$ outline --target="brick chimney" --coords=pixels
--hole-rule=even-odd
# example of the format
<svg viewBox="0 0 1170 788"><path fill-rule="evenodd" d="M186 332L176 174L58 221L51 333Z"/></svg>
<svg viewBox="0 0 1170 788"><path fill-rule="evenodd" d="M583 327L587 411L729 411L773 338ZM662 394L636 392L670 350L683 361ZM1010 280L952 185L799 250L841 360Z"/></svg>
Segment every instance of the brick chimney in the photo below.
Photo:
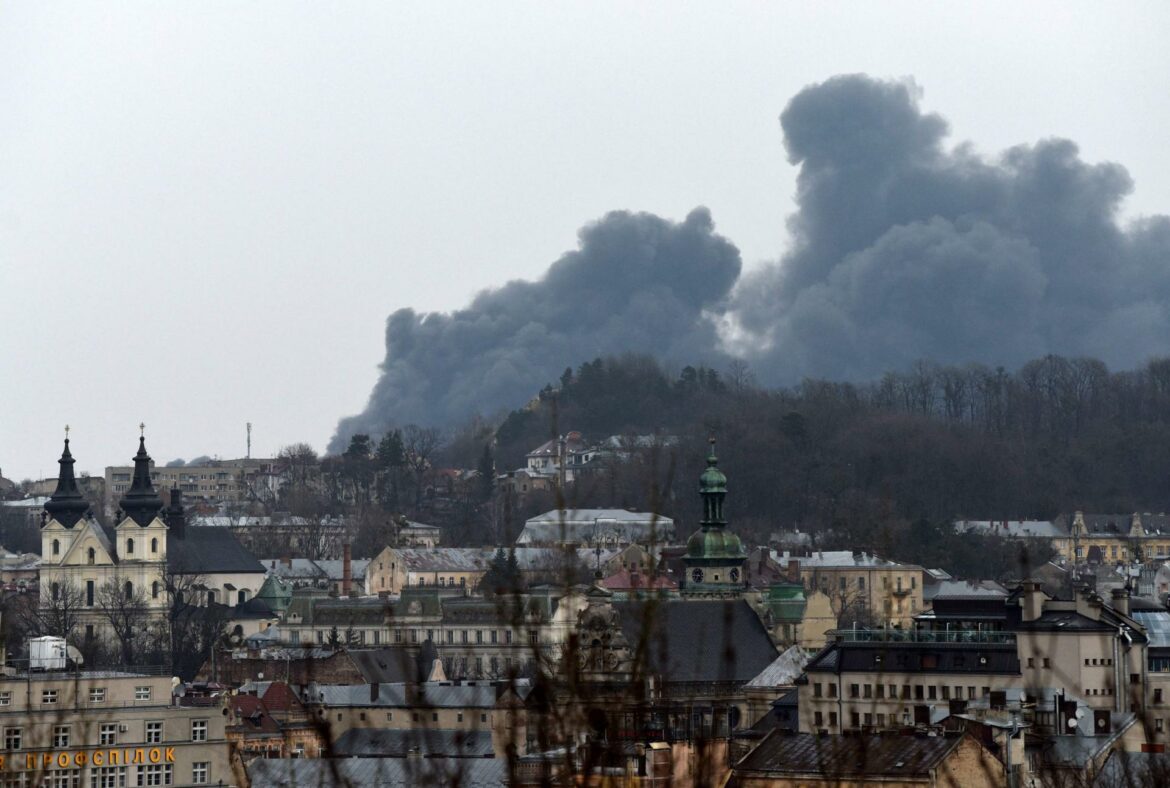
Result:
<svg viewBox="0 0 1170 788"><path fill-rule="evenodd" d="M1127 616L1130 614L1130 593L1128 589L1124 588L1116 588L1111 591L1112 599L1112 606L1117 612Z"/></svg>
<svg viewBox="0 0 1170 788"><path fill-rule="evenodd" d="M352 581L351 550L351 544L346 542L343 547L343 570L341 595L347 597L351 595Z"/></svg>

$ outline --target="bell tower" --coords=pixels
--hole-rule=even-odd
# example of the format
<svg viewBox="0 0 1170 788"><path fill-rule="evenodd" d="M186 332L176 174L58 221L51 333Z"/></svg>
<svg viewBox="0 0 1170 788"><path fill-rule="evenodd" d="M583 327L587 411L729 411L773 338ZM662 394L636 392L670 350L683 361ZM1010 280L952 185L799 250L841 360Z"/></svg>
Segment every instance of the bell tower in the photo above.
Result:
<svg viewBox="0 0 1170 788"><path fill-rule="evenodd" d="M683 559L687 575L680 589L684 596L738 596L744 587L742 575L745 555L740 538L728 529L724 513L724 504L727 492L727 477L718 467L714 436L709 439L710 449L706 460L707 466L700 478L699 492L702 499L702 516L699 529L688 540L686 554Z"/></svg>

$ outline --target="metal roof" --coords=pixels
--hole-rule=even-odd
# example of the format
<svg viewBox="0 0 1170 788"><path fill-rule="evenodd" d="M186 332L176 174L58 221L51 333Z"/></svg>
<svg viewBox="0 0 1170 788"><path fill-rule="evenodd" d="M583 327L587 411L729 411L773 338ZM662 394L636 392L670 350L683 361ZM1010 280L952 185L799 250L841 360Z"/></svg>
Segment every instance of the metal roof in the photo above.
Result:
<svg viewBox="0 0 1170 788"><path fill-rule="evenodd" d="M793 645L781 654L766 668L744 686L749 687L771 688L792 685L796 679L801 675L809 659L801 647Z"/></svg>
<svg viewBox="0 0 1170 788"><path fill-rule="evenodd" d="M506 761L493 758L435 758L415 759L411 758L279 759L258 758L246 767L252 784L275 788L404 788L459 785L463 788L496 788L507 783Z"/></svg>
<svg viewBox="0 0 1170 788"><path fill-rule="evenodd" d="M414 751L427 758L437 757L484 758L495 757L490 730L470 730L430 729L421 727L401 729L354 728L344 733L333 745L332 752L339 757L405 757Z"/></svg>
<svg viewBox="0 0 1170 788"><path fill-rule="evenodd" d="M773 731L735 767L737 772L757 772L789 774L821 774L823 779L845 779L862 774L865 778L922 776L939 765L962 741L962 737L924 736L853 736L801 734L784 735Z"/></svg>

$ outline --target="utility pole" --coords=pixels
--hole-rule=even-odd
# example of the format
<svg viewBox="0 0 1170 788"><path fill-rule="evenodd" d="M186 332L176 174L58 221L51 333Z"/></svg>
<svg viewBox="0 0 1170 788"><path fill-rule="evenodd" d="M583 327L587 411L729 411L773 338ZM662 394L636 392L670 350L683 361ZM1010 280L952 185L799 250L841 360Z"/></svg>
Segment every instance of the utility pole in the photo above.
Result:
<svg viewBox="0 0 1170 788"><path fill-rule="evenodd" d="M252 425L251 421L246 423L247 437L247 448L246 459L250 459L251 453L251 441Z"/></svg>

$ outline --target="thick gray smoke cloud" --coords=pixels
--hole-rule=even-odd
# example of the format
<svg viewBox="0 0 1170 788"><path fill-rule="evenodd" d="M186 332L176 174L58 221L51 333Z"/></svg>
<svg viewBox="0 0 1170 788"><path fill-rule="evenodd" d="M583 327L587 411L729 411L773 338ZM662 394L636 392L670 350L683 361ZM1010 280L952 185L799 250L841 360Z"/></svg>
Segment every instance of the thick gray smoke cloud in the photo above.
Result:
<svg viewBox="0 0 1170 788"><path fill-rule="evenodd" d="M1122 229L1115 218L1120 201L1133 187L1127 172L1119 164L1085 164L1072 141L1056 139L1014 148L987 162L963 146L948 151L943 144L948 127L941 117L919 111L916 86L908 82L880 82L864 76L842 76L802 90L780 116L790 160L798 166L798 211L789 221L793 249L779 264L748 275L737 290L733 314L753 340L745 348L765 380L787 383L806 375L864 380L923 358L952 363L975 361L1012 366L1046 352L1095 355L1114 365L1130 366L1170 349L1170 220L1163 215Z"/></svg>
<svg viewBox="0 0 1170 788"><path fill-rule="evenodd" d="M798 210L789 220L791 252L738 282L740 259L734 245L715 234L708 211L698 208L680 225L646 214L613 213L581 231L580 249L561 258L538 282L514 282L479 295L467 309L451 314L419 315L406 308L388 318L384 370L364 413L341 421L330 450L340 450L349 434L410 422L442 424L521 403L566 367L600 355L634 351L685 361L717 361L721 345L706 312L731 321L734 352L749 359L762 382L791 384L808 375L865 380L924 358L950 363L975 361L1012 367L1044 353L1086 354L1125 368L1170 351L1170 218L1158 215L1122 228L1117 221L1118 206L1133 185L1119 164L1087 164L1069 140L1050 139L985 160L965 146L947 148L945 120L919 110L917 86L856 75L837 77L799 92L780 116L786 148L798 175Z"/></svg>
<svg viewBox="0 0 1170 788"><path fill-rule="evenodd" d="M579 249L562 256L537 282L515 281L479 294L466 309L450 314L419 314L404 308L389 316L386 329L387 352L380 377L362 414L342 420L329 450L340 451L354 432L380 433L397 423L450 424L475 414L520 406L546 383L555 380L564 368L600 356L630 352L651 353L663 358L718 360L716 331L703 310L718 310L740 274L739 250L716 233L708 210L697 207L679 224L647 214L613 212L579 232Z"/></svg>

